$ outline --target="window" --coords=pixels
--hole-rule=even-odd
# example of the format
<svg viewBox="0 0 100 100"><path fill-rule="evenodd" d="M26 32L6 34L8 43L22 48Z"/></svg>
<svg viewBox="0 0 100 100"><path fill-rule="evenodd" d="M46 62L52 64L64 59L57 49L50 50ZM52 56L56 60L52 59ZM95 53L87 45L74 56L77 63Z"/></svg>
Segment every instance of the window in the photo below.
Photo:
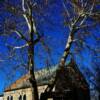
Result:
<svg viewBox="0 0 100 100"><path fill-rule="evenodd" d="M19 99L20 100L22 100L22 96L20 94Z"/></svg>
<svg viewBox="0 0 100 100"><path fill-rule="evenodd" d="M13 100L13 96L9 96L8 95L7 100Z"/></svg>
<svg viewBox="0 0 100 100"><path fill-rule="evenodd" d="M11 96L10 100L13 100L13 96Z"/></svg>
<svg viewBox="0 0 100 100"><path fill-rule="evenodd" d="M8 95L7 100L10 100Z"/></svg>
<svg viewBox="0 0 100 100"><path fill-rule="evenodd" d="M24 95L23 98L23 100L26 100L26 95Z"/></svg>

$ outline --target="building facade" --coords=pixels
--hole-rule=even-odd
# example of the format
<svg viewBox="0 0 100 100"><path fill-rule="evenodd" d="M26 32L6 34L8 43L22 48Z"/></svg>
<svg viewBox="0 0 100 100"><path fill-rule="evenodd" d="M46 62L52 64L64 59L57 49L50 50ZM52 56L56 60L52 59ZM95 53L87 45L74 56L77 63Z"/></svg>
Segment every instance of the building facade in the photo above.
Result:
<svg viewBox="0 0 100 100"><path fill-rule="evenodd" d="M32 91L31 86L29 80L29 74L27 74L23 76L17 80L5 89L4 93L2 97L2 99L0 99L1 100L32 100ZM45 69L35 72L36 80L37 80L38 90L39 96L40 98L40 94L46 89L47 85L47 84L51 82L53 76L52 75L54 74L50 74L54 72L55 72L56 68L54 68L50 70L49 71L48 73L48 69Z"/></svg>
<svg viewBox="0 0 100 100"><path fill-rule="evenodd" d="M0 100L3 100L3 94L0 94Z"/></svg>
<svg viewBox="0 0 100 100"><path fill-rule="evenodd" d="M36 78L38 87L39 96L39 98L41 93L42 93L41 98L43 98L39 100L90 100L90 92L88 84L85 79L84 76L82 76L80 71L78 69L75 63L74 65L74 62L71 62L71 63L67 65L64 69L60 70L57 70L56 72L57 67L52 68L48 71L47 69L42 70L35 73ZM16 81L8 87L5 89L4 93L3 100L32 100L32 91L30 87L29 78L29 74L27 74L25 75ZM55 76L55 72L58 77L56 80L55 84L54 91L50 92L46 93L48 92L44 92L48 85L49 83L50 85L53 80ZM47 93L51 93L49 94Z"/></svg>
<svg viewBox="0 0 100 100"><path fill-rule="evenodd" d="M7 91L4 92L3 100L32 100L32 92L31 88L22 88L18 89ZM47 85L42 85L44 86L38 86L39 95L45 90L46 86Z"/></svg>

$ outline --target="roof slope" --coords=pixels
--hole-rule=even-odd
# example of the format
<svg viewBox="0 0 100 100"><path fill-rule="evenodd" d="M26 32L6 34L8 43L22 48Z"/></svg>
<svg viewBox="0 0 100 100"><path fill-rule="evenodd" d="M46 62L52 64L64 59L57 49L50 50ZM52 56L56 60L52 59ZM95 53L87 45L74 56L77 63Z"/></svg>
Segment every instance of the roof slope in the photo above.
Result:
<svg viewBox="0 0 100 100"><path fill-rule="evenodd" d="M42 85L50 83L55 75L55 72L57 67L55 66L49 69L47 68L37 71L36 73L35 71L35 76L37 81L37 85ZM5 92L9 91L23 88L27 88L30 87L29 76L29 74L27 74L21 77L21 78L17 80L12 84L5 89Z"/></svg>
<svg viewBox="0 0 100 100"><path fill-rule="evenodd" d="M69 64L66 65L66 69L67 68L65 72L67 77L68 75L71 80L71 82L74 82L74 84L81 86L78 84L82 84L83 86L87 85L87 81L85 79L83 75L78 68L76 64L72 59L69 63ZM36 72L35 71L35 76L37 81L37 85L39 85L50 84L54 79L56 72L57 66L55 66L48 69L49 68L47 68L40 70ZM15 81L15 82L5 89L5 91L9 91L17 89L30 87L30 83L28 79L29 79L29 74L27 74L25 75L19 79ZM63 79L62 74L65 74L63 73L58 74L61 75L62 78L60 79Z"/></svg>

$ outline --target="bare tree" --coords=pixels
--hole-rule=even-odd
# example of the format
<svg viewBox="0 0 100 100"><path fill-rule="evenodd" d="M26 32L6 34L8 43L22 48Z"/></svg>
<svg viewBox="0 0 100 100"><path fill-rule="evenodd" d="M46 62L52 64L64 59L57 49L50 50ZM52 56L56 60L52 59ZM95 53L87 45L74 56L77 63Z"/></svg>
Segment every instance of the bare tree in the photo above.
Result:
<svg viewBox="0 0 100 100"><path fill-rule="evenodd" d="M99 5L99 1L97 0L90 0L92 1L88 0L65 0L63 1L62 2L62 3L64 11L63 13L64 17L64 25L68 28L69 28L68 38L66 44L65 49L58 66L59 69L63 69L65 66L66 59L67 59L70 54L72 54L72 53L71 49L73 45L75 45L74 47L74 51L77 52L78 52L83 49L82 46L84 45L86 47L90 49L88 50L92 50L97 52L97 51L96 47L95 49L91 48L91 46L87 44L86 45L85 38L86 34L88 36L91 34L93 36L95 35L89 30L93 28L95 29L95 27L99 25L100 12L99 11L96 7ZM55 84L56 78L57 80L57 74L53 83L47 87L46 92L50 92L53 88ZM97 41L97 38L96 39Z"/></svg>
<svg viewBox="0 0 100 100"><path fill-rule="evenodd" d="M38 24L39 16L44 15L44 8L47 8L48 4L49 3L45 0L39 1L38 2L30 0L20 0L12 2L8 0L4 0L6 1L1 1L1 16L2 14L2 13L6 13L7 15L5 19L2 18L0 29L2 30L1 34L2 36L6 35L6 37L9 36L15 37L18 43L18 40L22 40L24 43L25 44L18 46L5 44L9 47L8 48L12 50L11 54L14 54L10 56L12 57L15 56L14 53L16 50L21 49L27 48L28 50L27 54L28 58L28 69L27 66L23 63L22 65L26 67L25 68L27 68L29 73L29 80L31 84L32 92L32 100L39 100L37 85L37 83L35 77L35 70L34 64L35 66L34 59L34 49L35 45L39 42L41 42L44 47L46 47L46 50L49 51L48 47L47 47L42 38L43 36L43 35L37 28ZM43 17L41 20L41 24L44 20L44 19ZM9 60L9 57L8 58ZM17 67L18 69L18 66Z"/></svg>
<svg viewBox="0 0 100 100"><path fill-rule="evenodd" d="M48 2L52 3L53 4L56 0L55 1L51 0L51 1L46 0L42 0L41 3L37 3L41 1L39 1L37 2L29 0L23 0L19 1L19 0L14 3L15 2L7 2L10 0L1 1L3 2L3 4L0 9L4 8L4 9L0 11L0 14L3 10L4 11L8 12L8 18L7 16L5 21L4 19L3 31L1 34L5 35L5 33L10 36L14 34L11 33L15 33L16 34L15 37L20 40L24 40L24 43L26 44L19 46L9 46L12 47L14 51L15 50L19 49L28 48L28 67L30 76L30 80L33 91L32 91L34 95L33 94L33 98L36 100L39 100L38 96L37 85L34 73L34 48L36 44L40 41L42 41L42 43L45 47L45 45L41 39L42 36L41 35L40 31L37 29L38 25L38 21L40 17L40 15L43 15L45 10L44 9L48 6ZM58 66L59 69L63 69L65 66L65 64L66 60L71 53L71 49L74 43L75 45L76 43L77 47L78 48L73 47L78 50L74 50L76 51L79 51L81 47L77 45L81 45L79 44L84 45L90 49L93 49L88 45L87 45L82 37L89 33L91 31L87 31L90 29L94 27L99 23L100 13L96 8L98 6L99 2L99 0L63 0L65 1L60 1L62 5L64 18L64 24L68 29L69 27L68 39L66 43L65 49ZM48 86L49 90L46 91L51 91L55 84L56 78L52 85ZM92 19L91 23L89 25L88 20L91 19ZM40 23L42 23L44 19L42 19ZM16 6L16 2L17 4L19 6ZM20 25L18 24L16 23L20 23ZM46 17L44 16L43 16L44 18ZM38 14L39 16L36 15Z"/></svg>

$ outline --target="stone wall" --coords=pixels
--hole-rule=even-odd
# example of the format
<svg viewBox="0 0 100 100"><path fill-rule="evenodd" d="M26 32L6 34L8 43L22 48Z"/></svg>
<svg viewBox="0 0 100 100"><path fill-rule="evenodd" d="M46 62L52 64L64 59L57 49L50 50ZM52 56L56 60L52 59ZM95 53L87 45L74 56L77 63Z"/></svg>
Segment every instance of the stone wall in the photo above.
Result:
<svg viewBox="0 0 100 100"><path fill-rule="evenodd" d="M30 100L32 100L32 95L31 88L25 88L27 89L22 89L14 90L6 92L4 92L4 100L7 100L8 96L10 99L11 97L12 96L14 100L19 100L19 99L21 95L22 99L25 94L27 99L28 98Z"/></svg>
<svg viewBox="0 0 100 100"><path fill-rule="evenodd" d="M90 100L90 96L88 84L83 80L85 78L81 76L79 72L78 74L78 71L75 70L74 67L70 67L68 66L67 68L61 69L57 71L57 77L58 75L57 80L55 86L55 91L60 94L61 94L65 97L68 98L66 97L70 98L66 100ZM69 96L71 97L65 96L70 92L71 95ZM62 99L65 100L67 99Z"/></svg>
<svg viewBox="0 0 100 100"><path fill-rule="evenodd" d="M18 89L6 92L4 92L4 95L3 100L7 100L8 96L9 98L13 97L13 100L19 100L20 96L23 98L25 94L26 98L26 100L32 100L32 92L31 88L23 88L25 89L20 89L16 90ZM40 97L41 92L43 92L45 90L46 86L45 84L44 86L40 86L38 87L39 95ZM22 100L23 100L23 99L22 98Z"/></svg>
<svg viewBox="0 0 100 100"><path fill-rule="evenodd" d="M3 100L3 97L0 97L0 100Z"/></svg>

